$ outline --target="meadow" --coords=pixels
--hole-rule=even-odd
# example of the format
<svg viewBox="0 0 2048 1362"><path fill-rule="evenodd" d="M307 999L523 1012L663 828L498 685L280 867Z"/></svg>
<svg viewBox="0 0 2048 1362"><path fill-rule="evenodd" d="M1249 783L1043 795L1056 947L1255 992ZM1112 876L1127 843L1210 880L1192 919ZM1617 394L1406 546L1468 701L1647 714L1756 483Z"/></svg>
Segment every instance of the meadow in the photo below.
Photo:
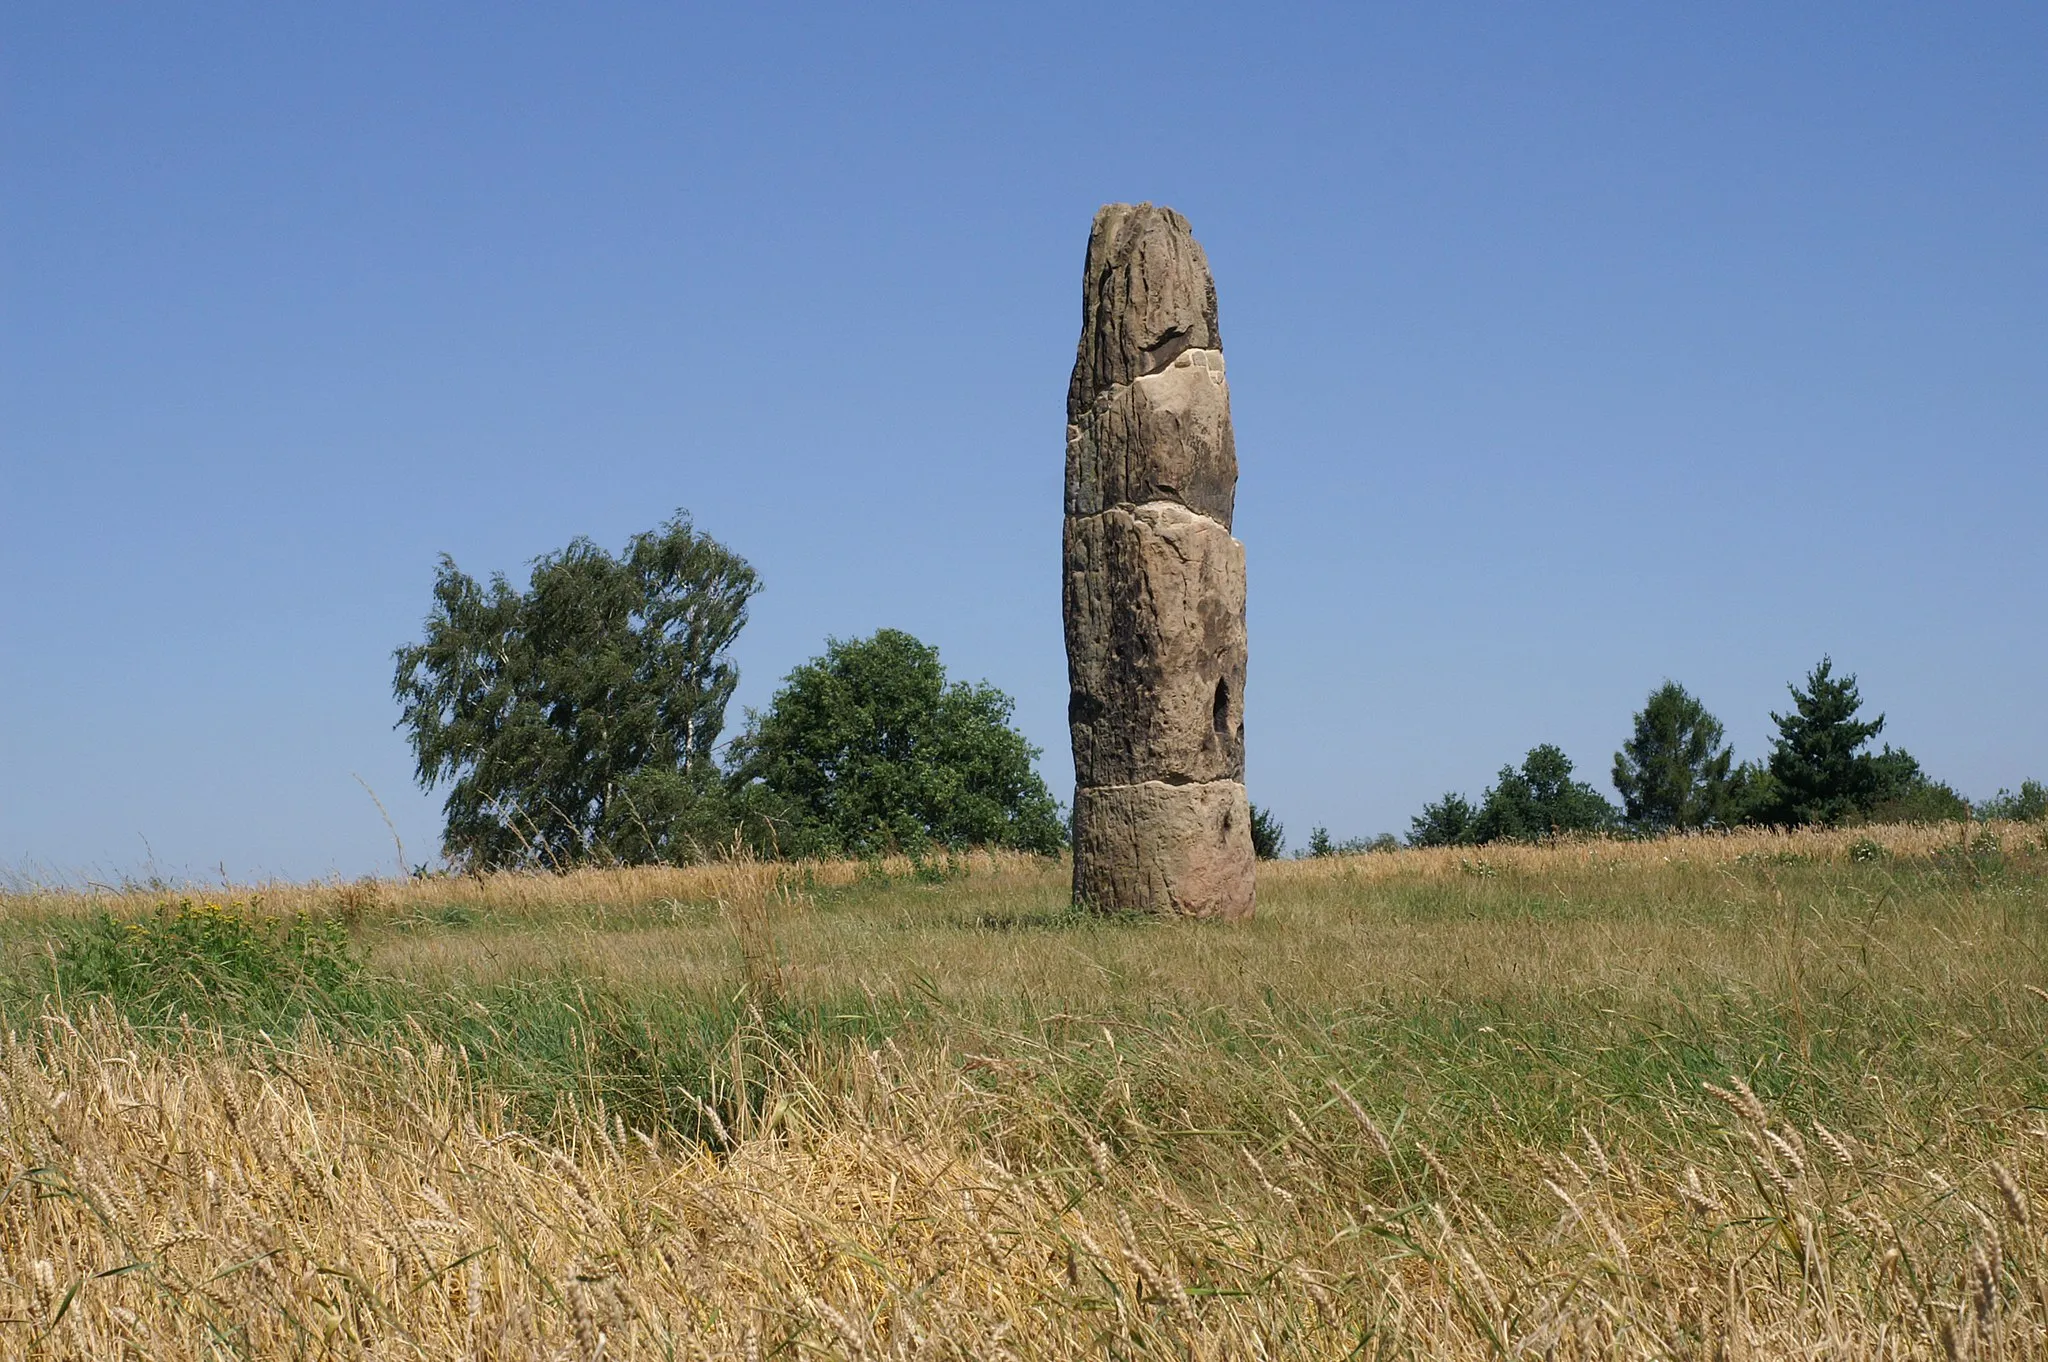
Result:
<svg viewBox="0 0 2048 1362"><path fill-rule="evenodd" d="M1070 909L1063 863L1004 853L789 866L734 860L697 867L317 885L18 892L0 901L0 1355L57 1358L1525 1358L2042 1357L2048 1344L2048 827L1957 825L1380 853L1262 865L1257 919L1238 926L1093 918Z"/></svg>

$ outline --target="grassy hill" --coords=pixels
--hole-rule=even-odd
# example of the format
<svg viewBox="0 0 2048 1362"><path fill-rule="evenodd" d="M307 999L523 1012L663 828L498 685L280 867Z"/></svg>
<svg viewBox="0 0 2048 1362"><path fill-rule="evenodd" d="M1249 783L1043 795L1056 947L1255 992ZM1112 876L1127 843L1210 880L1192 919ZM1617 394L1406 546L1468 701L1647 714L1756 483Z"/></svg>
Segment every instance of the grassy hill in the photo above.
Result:
<svg viewBox="0 0 2048 1362"><path fill-rule="evenodd" d="M58 1357L1403 1357L2038 1356L2048 1345L2048 1202L2048 831L2009 824L1387 853L1262 866L1258 919L1240 927L1085 918L1067 908L1065 867L1021 856L693 869L0 899L0 1352Z"/></svg>

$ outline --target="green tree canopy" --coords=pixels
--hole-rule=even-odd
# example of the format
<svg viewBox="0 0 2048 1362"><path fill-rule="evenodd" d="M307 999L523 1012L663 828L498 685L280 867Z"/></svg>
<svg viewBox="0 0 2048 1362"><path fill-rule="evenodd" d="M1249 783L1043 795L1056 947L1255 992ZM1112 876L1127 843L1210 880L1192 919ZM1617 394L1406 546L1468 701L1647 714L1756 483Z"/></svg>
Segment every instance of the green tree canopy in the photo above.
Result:
<svg viewBox="0 0 2048 1362"><path fill-rule="evenodd" d="M1678 683L1667 681L1649 696L1644 708L1635 716L1633 733L1614 758L1613 783L1623 799L1625 817L1632 826L1644 831L1662 832L1703 827L1728 822L1732 751L1725 743L1723 725Z"/></svg>
<svg viewBox="0 0 2048 1362"><path fill-rule="evenodd" d="M1831 658L1825 657L1807 676L1805 689L1787 685L1795 703L1791 713L1770 715L1779 730L1767 765L1774 794L1771 803L1758 811L1763 821L1789 825L1836 823L1867 810L1878 793L1881 773L1864 747L1885 727L1884 715L1865 722L1855 717L1862 704L1855 675L1834 676Z"/></svg>
<svg viewBox="0 0 2048 1362"><path fill-rule="evenodd" d="M1251 834L1256 859L1267 860L1276 859L1280 855L1285 843L1285 833L1284 826L1270 809L1255 804L1250 806Z"/></svg>
<svg viewBox="0 0 2048 1362"><path fill-rule="evenodd" d="M1469 840L1478 843L1507 840L1535 841L1557 833L1605 830L1616 823L1616 812L1612 805L1590 785L1571 779L1573 765L1560 748L1548 743L1531 749L1519 770L1504 765L1494 786L1487 791L1469 834Z"/></svg>
<svg viewBox="0 0 2048 1362"><path fill-rule="evenodd" d="M1881 752L1869 757L1872 782L1862 813L1869 821L1891 823L1920 823L1969 820L1973 814L1969 802L1950 786L1927 775L1916 758L1906 752L1886 745Z"/></svg>
<svg viewBox="0 0 2048 1362"><path fill-rule="evenodd" d="M1781 793L1766 760L1751 759L1738 764L1730 773L1728 785L1728 820L1730 824L1768 823L1781 802Z"/></svg>
<svg viewBox="0 0 2048 1362"><path fill-rule="evenodd" d="M2017 793L2001 788L1996 795L1984 801L1977 811L1979 816L1986 819L2007 819L2025 821L2036 821L2048 819L2048 787L2036 780L2023 780Z"/></svg>
<svg viewBox="0 0 2048 1362"><path fill-rule="evenodd" d="M986 683L948 682L937 650L898 630L884 629L867 639L829 640L825 654L791 671L765 714L750 715L750 728L735 745L734 785L752 826L765 826L771 846L784 854L856 853L928 844L1003 846L1051 854L1066 843L1060 810L1032 765L1039 752L1010 726L1013 701Z"/></svg>
<svg viewBox="0 0 2048 1362"><path fill-rule="evenodd" d="M1887 745L1875 753L1866 748L1885 726L1885 715L1867 721L1856 718L1862 703L1855 675L1837 676L1827 656L1807 675L1805 687L1787 686L1795 701L1791 713L1770 715L1779 730L1766 765L1744 764L1731 780L1731 804L1748 820L1788 826L1811 824L1830 825L1848 821L1920 822L1968 819L1970 804L1951 787L1930 777L1910 753Z"/></svg>
<svg viewBox="0 0 2048 1362"><path fill-rule="evenodd" d="M1300 859L1311 859L1353 856L1398 850L1402 841L1390 833L1382 833L1371 836L1357 836L1340 839L1333 838L1326 827L1318 826L1312 829L1308 846L1296 856Z"/></svg>
<svg viewBox="0 0 2048 1362"><path fill-rule="evenodd" d="M1478 813L1463 795L1455 792L1447 792L1440 800L1425 804L1421 812L1411 818L1411 826L1405 841L1412 847L1425 847L1458 845L1470 842Z"/></svg>
<svg viewBox="0 0 2048 1362"><path fill-rule="evenodd" d="M565 866L595 859L634 863L692 859L724 835L720 778L712 755L738 675L727 654L760 583L748 564L677 513L665 526L634 537L618 559L584 538L534 562L526 591L494 574L487 589L442 557L423 641L396 649L395 693L423 787L449 781L443 849L449 860L469 867Z"/></svg>

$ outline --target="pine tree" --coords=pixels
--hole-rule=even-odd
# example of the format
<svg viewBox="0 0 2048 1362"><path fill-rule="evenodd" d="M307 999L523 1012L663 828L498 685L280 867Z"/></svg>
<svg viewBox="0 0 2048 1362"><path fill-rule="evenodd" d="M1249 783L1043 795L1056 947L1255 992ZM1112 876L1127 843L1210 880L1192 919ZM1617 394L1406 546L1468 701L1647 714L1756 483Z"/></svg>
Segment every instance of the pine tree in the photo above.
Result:
<svg viewBox="0 0 2048 1362"><path fill-rule="evenodd" d="M1284 826L1268 807L1254 805L1250 805L1251 833L1256 859L1271 860L1279 857L1285 843L1285 833Z"/></svg>
<svg viewBox="0 0 2048 1362"><path fill-rule="evenodd" d="M1795 706L1790 714L1770 714L1779 731L1767 766L1775 788L1772 806L1763 811L1764 820L1784 825L1832 824L1866 811L1878 792L1881 772L1871 755L1861 750L1885 727L1884 715L1868 721L1855 719L1862 702L1854 674L1837 678L1826 655L1807 676L1804 690L1788 685Z"/></svg>
<svg viewBox="0 0 2048 1362"><path fill-rule="evenodd" d="M1650 695L1643 710L1635 716L1633 734L1614 758L1613 783L1623 798L1625 819L1639 831L1664 832L1716 825L1728 821L1732 751L1724 742L1724 726L1678 683L1667 681Z"/></svg>

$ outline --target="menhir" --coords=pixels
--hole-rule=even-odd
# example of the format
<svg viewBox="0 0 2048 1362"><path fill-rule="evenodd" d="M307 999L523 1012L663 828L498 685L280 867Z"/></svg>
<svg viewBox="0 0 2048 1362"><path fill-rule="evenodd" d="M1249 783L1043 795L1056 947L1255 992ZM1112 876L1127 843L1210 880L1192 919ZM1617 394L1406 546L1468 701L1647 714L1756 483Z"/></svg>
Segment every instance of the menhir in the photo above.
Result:
<svg viewBox="0 0 2048 1362"><path fill-rule="evenodd" d="M1241 918L1253 912L1255 862L1244 777L1243 694L1246 673L1245 564L1242 546L1230 534L1237 470L1213 280L1186 220L1167 207L1118 204L1098 211L1088 245L1081 338L1069 390L1063 592L1070 681L1069 714L1077 781L1074 812L1075 900L1098 910Z"/></svg>

